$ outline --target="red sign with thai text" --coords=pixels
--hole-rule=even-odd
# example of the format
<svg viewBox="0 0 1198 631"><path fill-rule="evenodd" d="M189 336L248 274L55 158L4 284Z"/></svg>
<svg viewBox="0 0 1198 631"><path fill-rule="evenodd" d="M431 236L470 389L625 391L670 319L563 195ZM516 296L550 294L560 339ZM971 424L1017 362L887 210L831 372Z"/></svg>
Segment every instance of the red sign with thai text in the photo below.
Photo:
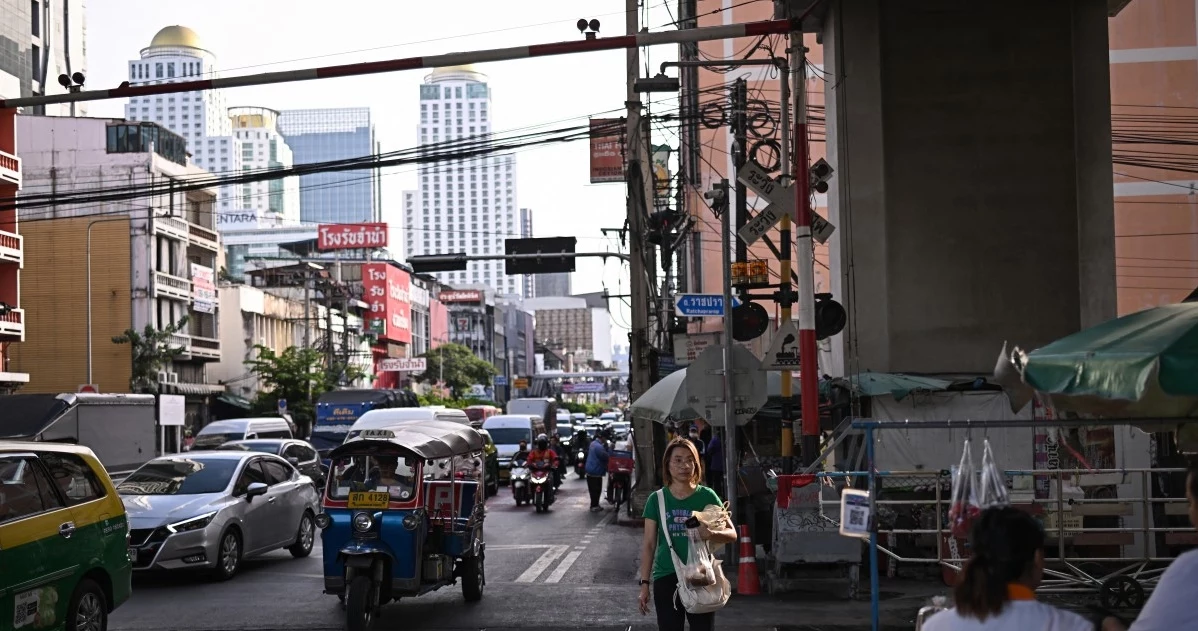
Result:
<svg viewBox="0 0 1198 631"><path fill-rule="evenodd" d="M369 306L366 316L367 331L375 333L379 339L406 344L411 344L411 329L410 276L406 271L385 263L368 263L362 265L363 299Z"/></svg>
<svg viewBox="0 0 1198 631"><path fill-rule="evenodd" d="M362 223L360 224L327 224L318 226L318 249L323 251L353 249L368 249L386 247L388 243L388 227L386 223Z"/></svg>

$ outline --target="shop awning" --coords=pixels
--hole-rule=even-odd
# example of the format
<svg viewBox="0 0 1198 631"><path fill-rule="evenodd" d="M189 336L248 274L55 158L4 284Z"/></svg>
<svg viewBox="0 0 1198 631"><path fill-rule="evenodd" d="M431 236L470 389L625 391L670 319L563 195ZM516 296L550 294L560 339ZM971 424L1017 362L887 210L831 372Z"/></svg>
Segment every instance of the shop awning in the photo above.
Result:
<svg viewBox="0 0 1198 631"><path fill-rule="evenodd" d="M159 383L160 392L166 394L177 394L199 396L217 394L225 393L225 386L213 384L193 383Z"/></svg>
<svg viewBox="0 0 1198 631"><path fill-rule="evenodd" d="M222 402L226 404L246 410L250 410L252 405L251 401L242 397L225 392L218 397L218 401Z"/></svg>

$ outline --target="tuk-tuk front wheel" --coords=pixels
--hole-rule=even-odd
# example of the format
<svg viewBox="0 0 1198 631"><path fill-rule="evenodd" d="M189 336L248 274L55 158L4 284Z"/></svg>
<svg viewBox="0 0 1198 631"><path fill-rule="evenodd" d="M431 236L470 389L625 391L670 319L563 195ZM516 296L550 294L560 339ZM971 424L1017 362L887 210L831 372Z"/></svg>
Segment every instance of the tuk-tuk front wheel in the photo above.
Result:
<svg viewBox="0 0 1198 631"><path fill-rule="evenodd" d="M368 576L356 576L350 583L347 591L346 602L347 631L367 631L372 621L377 604L377 599L375 595L375 586Z"/></svg>
<svg viewBox="0 0 1198 631"><path fill-rule="evenodd" d="M460 572L464 599L468 602L476 602L481 600L485 582L485 564L484 553L462 558Z"/></svg>

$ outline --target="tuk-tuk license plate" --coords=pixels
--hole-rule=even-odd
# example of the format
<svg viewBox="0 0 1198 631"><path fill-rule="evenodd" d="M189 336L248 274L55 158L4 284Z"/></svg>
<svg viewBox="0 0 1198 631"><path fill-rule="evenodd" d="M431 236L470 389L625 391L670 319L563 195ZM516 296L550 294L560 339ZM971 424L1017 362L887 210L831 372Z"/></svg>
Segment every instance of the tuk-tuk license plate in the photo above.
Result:
<svg viewBox="0 0 1198 631"><path fill-rule="evenodd" d="M348 499L348 508L353 509L382 509L387 508L390 498L389 493L385 492L350 492Z"/></svg>

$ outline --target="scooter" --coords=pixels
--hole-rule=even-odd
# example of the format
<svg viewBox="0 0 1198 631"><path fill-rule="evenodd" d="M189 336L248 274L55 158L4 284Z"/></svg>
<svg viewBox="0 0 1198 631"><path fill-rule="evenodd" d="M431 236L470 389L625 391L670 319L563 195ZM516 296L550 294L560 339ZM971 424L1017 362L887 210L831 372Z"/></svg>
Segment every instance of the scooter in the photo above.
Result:
<svg viewBox="0 0 1198 631"><path fill-rule="evenodd" d="M579 479L585 478L586 474L585 470L586 450L581 449L577 452L574 465L576 475L577 473Z"/></svg>
<svg viewBox="0 0 1198 631"><path fill-rule="evenodd" d="M555 501L555 493L552 481L552 464L539 463L532 468L529 483L533 500L533 504L537 513L547 512L550 505Z"/></svg>
<svg viewBox="0 0 1198 631"><path fill-rule="evenodd" d="M628 502L634 463L632 451L614 450L610 452L608 463L608 472L609 476L608 485L609 493L608 498L610 503L613 503L618 511L621 504Z"/></svg>
<svg viewBox="0 0 1198 631"><path fill-rule="evenodd" d="M512 461L510 476L510 483L512 490L513 496L518 507L526 503L531 503L530 471L526 460L521 459Z"/></svg>

